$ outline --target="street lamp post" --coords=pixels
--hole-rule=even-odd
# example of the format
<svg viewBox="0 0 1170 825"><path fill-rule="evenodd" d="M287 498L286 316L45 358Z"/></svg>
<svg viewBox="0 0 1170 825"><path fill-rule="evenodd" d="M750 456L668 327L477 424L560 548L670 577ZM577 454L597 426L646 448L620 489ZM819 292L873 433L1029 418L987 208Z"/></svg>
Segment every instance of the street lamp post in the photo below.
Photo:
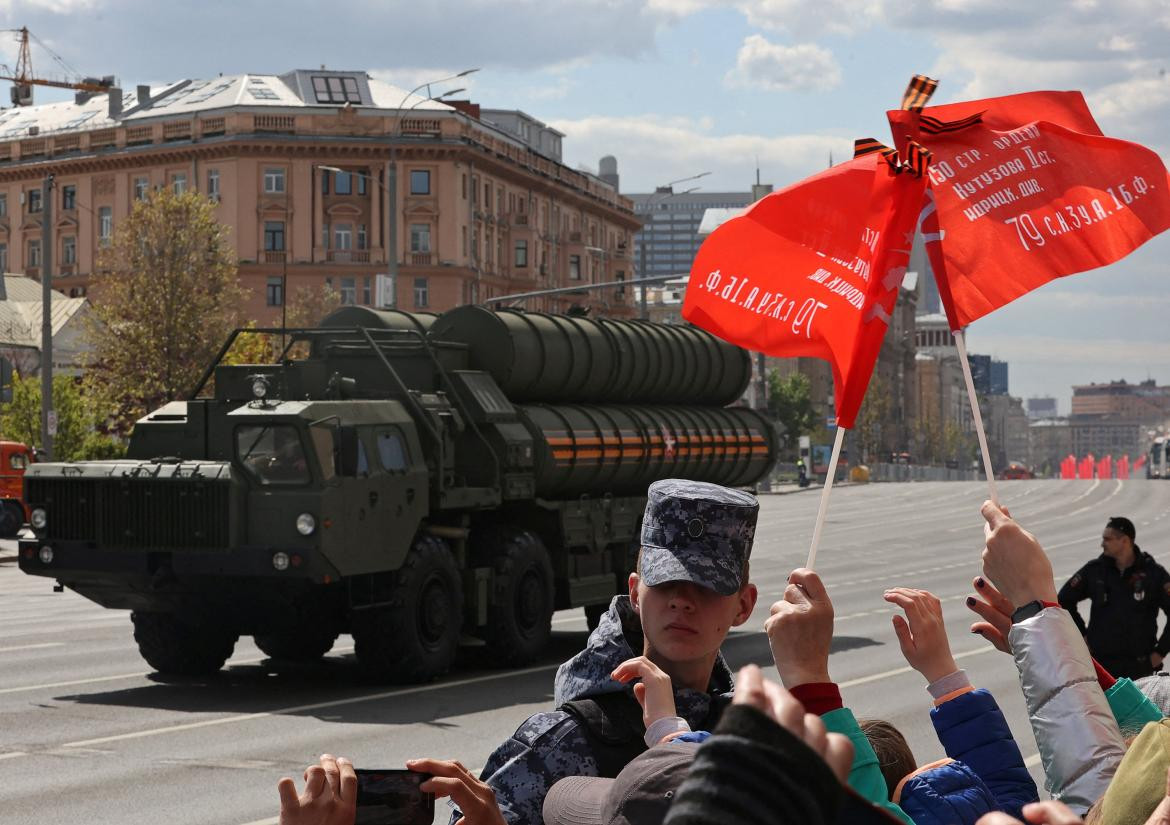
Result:
<svg viewBox="0 0 1170 825"><path fill-rule="evenodd" d="M676 193L672 190L674 185L699 179L710 174L710 172L703 172L698 174L673 181L662 186L656 187L655 192L646 200L646 213L648 217L643 224L641 241L639 245L639 279L642 283L639 300L640 308L640 317L643 321L648 319L646 276L647 258L646 254L648 233L646 228L648 224L652 223L652 213L653 205L676 195L687 194L694 191L700 187L693 187L682 192Z"/></svg>
<svg viewBox="0 0 1170 825"><path fill-rule="evenodd" d="M56 429L56 414L53 408L52 329L52 284L53 242L52 215L54 176L50 174L45 176L42 186L42 231L41 235L42 259L42 338L41 361L41 443L47 457L53 458L53 441Z"/></svg>

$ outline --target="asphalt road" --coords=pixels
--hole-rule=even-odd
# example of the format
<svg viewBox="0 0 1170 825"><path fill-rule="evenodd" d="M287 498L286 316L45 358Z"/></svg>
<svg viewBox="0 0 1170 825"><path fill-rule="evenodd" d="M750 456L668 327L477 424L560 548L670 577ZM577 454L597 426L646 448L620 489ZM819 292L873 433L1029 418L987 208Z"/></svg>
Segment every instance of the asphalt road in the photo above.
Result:
<svg viewBox="0 0 1170 825"><path fill-rule="evenodd" d="M401 767L405 758L427 755L456 758L478 769L493 748L532 712L550 708L555 665L579 649L587 636L580 610L555 615L553 644L544 660L524 670L501 672L467 665L437 684L404 688L373 687L358 681L347 636L321 664L276 670L248 640L241 640L225 673L204 683L166 683L155 680L137 654L126 613L103 610L72 593L54 594L49 580L22 575L12 561L12 542L0 545L0 823L256 823L277 821L276 779L296 775L323 750L349 756L361 767ZM930 589L943 599L953 650L976 684L996 694L1037 777L1036 752L1011 661L968 631L971 616L962 603L978 570L983 528L977 510L987 491L982 483L923 483L843 487L834 491L817 565L835 602L837 621L831 671L857 715L888 718L906 734L920 763L943 756L930 724L924 682L901 658L881 592L899 584ZM1050 551L1060 581L1098 551L1100 531L1108 516L1124 514L1135 520L1140 546L1170 565L1170 483L1114 480L1000 482L1001 498ZM813 491L764 497L751 571L762 595L755 615L724 647L732 665L771 664L762 624L789 571L805 560L818 498ZM440 804L435 821L445 821L448 810Z"/></svg>

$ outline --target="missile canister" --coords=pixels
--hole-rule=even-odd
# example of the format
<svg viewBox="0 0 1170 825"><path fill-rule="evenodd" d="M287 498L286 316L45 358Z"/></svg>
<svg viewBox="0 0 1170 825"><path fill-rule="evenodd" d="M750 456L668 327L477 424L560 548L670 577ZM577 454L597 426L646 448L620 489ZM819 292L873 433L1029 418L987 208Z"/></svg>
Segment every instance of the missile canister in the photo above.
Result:
<svg viewBox="0 0 1170 825"><path fill-rule="evenodd" d="M681 404L722 406L738 399L750 381L751 367L748 353L695 327L644 322L588 318L511 310L492 311L476 305L458 307L440 315L430 327L431 339L467 344L472 368L488 371L512 401Z"/></svg>

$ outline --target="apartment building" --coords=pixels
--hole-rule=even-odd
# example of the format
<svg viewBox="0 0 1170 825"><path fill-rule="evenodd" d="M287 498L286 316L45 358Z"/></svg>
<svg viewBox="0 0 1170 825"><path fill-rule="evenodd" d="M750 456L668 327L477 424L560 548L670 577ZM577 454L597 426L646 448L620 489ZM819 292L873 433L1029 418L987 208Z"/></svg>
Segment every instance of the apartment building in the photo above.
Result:
<svg viewBox="0 0 1170 825"><path fill-rule="evenodd" d="M278 322L287 299L302 287L332 286L346 303L433 311L516 293L632 278L632 234L641 226L630 201L601 179L561 163L562 135L524 112L482 109L468 102L449 104L411 94L359 71L329 71L322 69L271 75L244 74L78 96L72 101L0 110L0 270L40 277L44 245L52 243L54 286L72 297L90 293L99 251L133 207L152 188L194 189L212 198L239 260L239 277L249 296L246 315L262 323ZM523 306L556 312L584 303L598 314L633 315L633 291L608 289L529 299ZM52 226L43 226L42 184L48 174L54 177Z"/></svg>

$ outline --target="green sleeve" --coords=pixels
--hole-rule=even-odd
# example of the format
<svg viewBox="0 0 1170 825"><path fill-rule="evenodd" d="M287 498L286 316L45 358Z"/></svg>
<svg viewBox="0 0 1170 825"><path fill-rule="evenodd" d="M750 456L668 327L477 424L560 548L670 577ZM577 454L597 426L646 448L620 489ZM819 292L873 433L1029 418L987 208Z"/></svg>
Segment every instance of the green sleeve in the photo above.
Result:
<svg viewBox="0 0 1170 825"><path fill-rule="evenodd" d="M1105 693L1110 708L1123 734L1129 736L1139 732L1147 722L1162 720L1163 716L1161 712L1129 678L1121 677Z"/></svg>
<svg viewBox="0 0 1170 825"><path fill-rule="evenodd" d="M915 825L909 816L896 804L889 800L887 787L875 752L859 726L853 712L848 708L840 708L822 715L822 719L828 731L845 735L853 743L855 754L848 781L849 786L868 801L890 813L909 825Z"/></svg>

